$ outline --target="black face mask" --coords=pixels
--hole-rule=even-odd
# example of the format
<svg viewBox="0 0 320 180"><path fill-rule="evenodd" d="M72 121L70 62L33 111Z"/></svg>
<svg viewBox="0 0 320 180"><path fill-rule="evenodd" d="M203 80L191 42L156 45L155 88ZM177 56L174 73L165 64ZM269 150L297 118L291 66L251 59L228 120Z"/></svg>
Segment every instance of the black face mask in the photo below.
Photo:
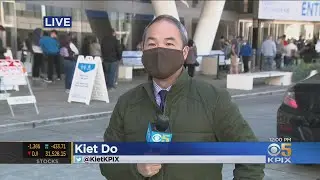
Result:
<svg viewBox="0 0 320 180"><path fill-rule="evenodd" d="M165 79L169 77L175 73L175 72L181 68L184 63L184 58L182 50L171 49L165 48L154 48L147 50L143 51L142 60L142 62L147 72L153 77L159 79Z"/></svg>

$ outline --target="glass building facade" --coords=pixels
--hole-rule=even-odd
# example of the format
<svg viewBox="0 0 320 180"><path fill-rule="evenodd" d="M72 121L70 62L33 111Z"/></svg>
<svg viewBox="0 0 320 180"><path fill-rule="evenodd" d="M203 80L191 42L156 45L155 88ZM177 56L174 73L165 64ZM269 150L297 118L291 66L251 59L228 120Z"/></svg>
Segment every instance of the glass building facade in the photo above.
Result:
<svg viewBox="0 0 320 180"><path fill-rule="evenodd" d="M25 40L30 32L37 28L43 28L43 16L72 16L72 28L56 29L62 33L67 33L71 32L76 35L79 48L84 37L88 35L95 35L100 39L113 28L116 31L117 37L127 50L135 50L141 39L144 29L154 17L153 9L150 0L114 1L21 1L18 0L14 1L1 1L0 9L1 23L7 30L3 38L4 44L15 52L17 49L17 42ZM239 11L237 1L226 1L225 11L232 12L223 16L219 25L213 49L218 49L217 45L221 36L227 37L233 34L237 34L238 24L236 11ZM190 38L194 35L197 23L199 19L202 5L201 1L194 0L189 2L189 7L177 0L177 6L181 21L187 28ZM52 29L43 29L47 31Z"/></svg>

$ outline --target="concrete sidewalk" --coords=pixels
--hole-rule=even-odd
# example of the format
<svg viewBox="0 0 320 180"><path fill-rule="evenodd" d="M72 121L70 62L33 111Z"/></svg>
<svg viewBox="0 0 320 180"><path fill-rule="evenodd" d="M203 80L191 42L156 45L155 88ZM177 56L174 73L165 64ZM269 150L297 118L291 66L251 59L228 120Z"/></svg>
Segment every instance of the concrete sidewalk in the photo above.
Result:
<svg viewBox="0 0 320 180"><path fill-rule="evenodd" d="M51 84L47 84L41 81L30 81L32 85L34 93L36 97L40 114L37 115L34 107L32 104L28 105L22 105L12 106L16 117L12 117L6 101L0 101L0 131L9 131L17 129L23 129L46 125L54 123L58 123L76 121L83 119L93 119L110 115L119 96L134 87L146 81L147 77L145 76L138 76L131 82L119 82L118 88L114 91L109 92L110 103L95 101L91 101L90 106L79 103L67 103L68 95L64 89L64 84L62 80ZM257 82L257 83L252 91L228 90L233 97L241 97L249 95L269 94L273 92L280 93L286 90L286 87L272 86L267 86L260 83L262 82ZM199 75L194 78L214 84L215 86L225 88L226 86L226 79L216 80L212 77ZM13 92L13 96L18 95L27 95L27 89L22 86L19 92Z"/></svg>

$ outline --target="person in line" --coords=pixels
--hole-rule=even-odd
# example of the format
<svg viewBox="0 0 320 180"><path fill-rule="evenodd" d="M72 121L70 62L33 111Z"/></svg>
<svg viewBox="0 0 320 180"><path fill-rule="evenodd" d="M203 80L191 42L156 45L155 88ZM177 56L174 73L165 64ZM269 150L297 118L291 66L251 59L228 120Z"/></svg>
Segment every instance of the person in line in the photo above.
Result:
<svg viewBox="0 0 320 180"><path fill-rule="evenodd" d="M40 78L40 73L43 65L43 61L44 57L43 56L43 52L40 46L40 39L42 38L43 34L43 30L39 28L37 28L33 31L32 46L33 61L32 68L32 78L35 80L39 80Z"/></svg>
<svg viewBox="0 0 320 180"><path fill-rule="evenodd" d="M286 46L285 47L284 63L285 66L288 66L293 65L294 58L295 58L298 51L298 49L296 45L294 44L292 39L288 41L288 45Z"/></svg>
<svg viewBox="0 0 320 180"><path fill-rule="evenodd" d="M244 39L243 43L240 50L240 54L242 58L244 68L244 72L246 73L249 72L249 64L252 54L252 49L251 45L247 42L248 41Z"/></svg>
<svg viewBox="0 0 320 180"><path fill-rule="evenodd" d="M85 36L82 43L81 50L81 55L85 56L83 57L90 56L90 50L91 36Z"/></svg>
<svg viewBox="0 0 320 180"><path fill-rule="evenodd" d="M284 46L287 46L289 44L286 38L286 37L285 33L282 37L282 39Z"/></svg>
<svg viewBox="0 0 320 180"><path fill-rule="evenodd" d="M304 63L308 64L313 63L317 56L317 53L314 47L312 42L310 40L303 48L300 52L300 56L301 56L304 62Z"/></svg>
<svg viewBox="0 0 320 180"><path fill-rule="evenodd" d="M223 35L222 37L221 35L219 43L219 47L221 51L224 51L225 47L225 42L226 40Z"/></svg>
<svg viewBox="0 0 320 180"><path fill-rule="evenodd" d="M117 65L116 70L114 83L115 87L118 85L118 81L119 71L120 64L124 63L123 62L122 57L123 51L125 50L125 46L122 44L123 40L122 42L117 38L118 43L120 44L120 48L119 57L118 56L119 61L117 61Z"/></svg>
<svg viewBox="0 0 320 180"><path fill-rule="evenodd" d="M181 22L174 17L169 15L160 15L153 20L146 28L143 35L143 42L142 46L143 50L142 61L146 70L154 79L132 89L120 97L113 111L109 125L106 130L104 136L104 141L109 142L146 142L146 132L148 128L148 124L157 121L157 115L165 116L169 119L171 132L173 138L172 142L233 142L258 141L249 125L243 118L237 106L231 99L231 97L227 90L218 88L211 84L189 77L183 66L189 51L187 44L188 39L187 32ZM200 180L207 179L222 180L222 164L100 164L100 169L103 176L109 180L136 180L147 179L150 177L154 180ZM235 179L247 179L262 180L264 176L264 164L236 164L233 173Z"/></svg>
<svg viewBox="0 0 320 180"><path fill-rule="evenodd" d="M227 72L231 72L231 65L230 61L231 63L232 51L232 46L230 40L225 40L224 48L223 53L224 53L225 61L226 69L229 71Z"/></svg>
<svg viewBox="0 0 320 180"><path fill-rule="evenodd" d="M101 57L101 48L98 38L94 36L92 36L91 39L91 41L89 45L90 56L94 56L93 57L97 56Z"/></svg>
<svg viewBox="0 0 320 180"><path fill-rule="evenodd" d="M190 77L193 77L194 76L195 68L198 64L197 59L197 49L195 44L193 40L191 38L188 42L189 51L188 54L187 58L185 62L185 68L189 69L188 70L188 73Z"/></svg>
<svg viewBox="0 0 320 180"><path fill-rule="evenodd" d="M122 55L121 52L121 46L118 40L117 40L115 31L112 28L111 34L109 34L103 38L101 45L102 54L103 64L105 75L107 82L106 81L108 90L112 90L116 88L115 85L115 77L118 65L118 61L120 61Z"/></svg>
<svg viewBox="0 0 320 180"><path fill-rule="evenodd" d="M239 47L238 38L235 37L237 36L233 36L233 39L231 41L232 52L231 57L230 74L238 74L239 72L239 66L238 68L239 59L238 61L239 55Z"/></svg>
<svg viewBox="0 0 320 180"><path fill-rule="evenodd" d="M273 69L272 67L275 55L276 55L276 45L274 41L271 39L273 39L272 36L268 36L268 38L262 43L261 52L263 57L264 63L264 68L262 68L266 71L271 71Z"/></svg>
<svg viewBox="0 0 320 180"><path fill-rule="evenodd" d="M52 83L53 81L53 74L54 66L57 74L57 79L55 80L61 80L60 62L60 58L59 54L60 50L60 46L58 41L57 38L57 34L58 34L56 30L52 30L50 33L50 36L44 36L40 41L40 45L43 52L46 55L48 63L47 68L47 78L43 80L48 83Z"/></svg>
<svg viewBox="0 0 320 180"><path fill-rule="evenodd" d="M283 40L280 36L276 42L276 54L275 59L276 65L276 69L280 70L281 69L282 59L284 52L284 47Z"/></svg>
<svg viewBox="0 0 320 180"><path fill-rule="evenodd" d="M74 74L77 61L77 57L79 54L79 52L75 45L71 42L71 37L67 35L63 35L63 36L61 39L61 43L60 54L62 57L64 61L64 67L65 81L65 85L66 93L69 93L71 88L73 77Z"/></svg>

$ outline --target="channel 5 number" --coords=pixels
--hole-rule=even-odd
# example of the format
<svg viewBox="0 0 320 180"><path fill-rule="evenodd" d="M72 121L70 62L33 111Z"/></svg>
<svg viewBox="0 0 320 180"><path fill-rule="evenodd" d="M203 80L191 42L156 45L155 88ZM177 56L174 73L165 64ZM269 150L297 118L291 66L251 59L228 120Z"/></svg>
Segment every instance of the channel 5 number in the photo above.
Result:
<svg viewBox="0 0 320 180"><path fill-rule="evenodd" d="M281 151L282 149L281 155L284 156L291 156L292 154L292 152L291 143L282 143L281 146Z"/></svg>

